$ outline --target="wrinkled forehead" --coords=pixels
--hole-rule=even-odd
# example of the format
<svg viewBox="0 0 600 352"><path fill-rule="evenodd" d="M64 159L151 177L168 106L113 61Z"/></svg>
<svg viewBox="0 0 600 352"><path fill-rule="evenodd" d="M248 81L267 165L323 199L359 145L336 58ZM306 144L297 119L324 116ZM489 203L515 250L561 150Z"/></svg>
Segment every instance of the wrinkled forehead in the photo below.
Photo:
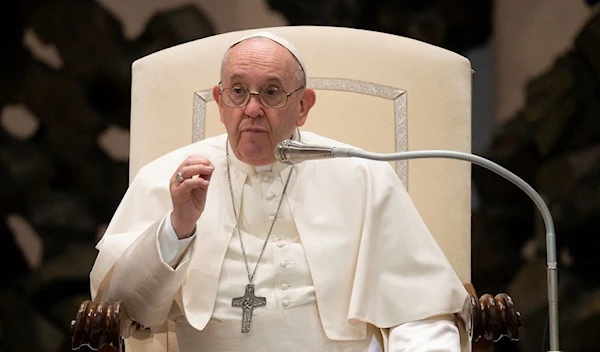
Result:
<svg viewBox="0 0 600 352"><path fill-rule="evenodd" d="M270 40L278 44L290 52L295 59L300 65L300 66L306 75L306 68L302 57L298 49L290 42L284 38L275 34L264 31L256 32L240 38L231 44L226 51L224 59L231 48L232 48L240 43L253 38L262 38Z"/></svg>

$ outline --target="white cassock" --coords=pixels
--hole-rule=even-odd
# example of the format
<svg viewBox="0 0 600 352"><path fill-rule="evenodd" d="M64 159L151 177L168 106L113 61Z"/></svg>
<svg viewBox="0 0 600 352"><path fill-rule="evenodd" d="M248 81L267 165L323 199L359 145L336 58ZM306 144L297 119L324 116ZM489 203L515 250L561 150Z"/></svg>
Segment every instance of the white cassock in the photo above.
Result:
<svg viewBox="0 0 600 352"><path fill-rule="evenodd" d="M266 297L266 307L255 307L250 334L241 334L242 309L231 306L232 299L243 295L248 278L235 223L227 176L225 152L226 136L220 135L174 151L144 166L132 183L98 246L99 255L90 274L93 299L122 300L131 318L148 327L161 325L168 318L175 322L179 351L348 351L365 352L378 350L375 341L381 328L390 333L382 344L391 351L460 351L459 332L452 314L460 311L467 293L421 219L390 164L358 159L342 159L306 162L294 166L287 191L255 276L256 296ZM266 168L255 168L241 162L230 151L232 187L250 271L254 270L291 167L278 163ZM204 212L197 224L197 233L193 238L177 241L168 220L171 206L168 184L174 170L190 153L208 157L215 167ZM331 145L343 144L303 131L302 140L308 143Z"/></svg>

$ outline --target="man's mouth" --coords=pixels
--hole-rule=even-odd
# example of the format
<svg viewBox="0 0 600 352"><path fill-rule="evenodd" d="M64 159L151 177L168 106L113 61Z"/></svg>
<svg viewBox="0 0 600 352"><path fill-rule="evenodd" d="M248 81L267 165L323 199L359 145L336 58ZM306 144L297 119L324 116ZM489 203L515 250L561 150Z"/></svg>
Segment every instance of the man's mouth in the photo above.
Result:
<svg viewBox="0 0 600 352"><path fill-rule="evenodd" d="M242 132L259 133L266 133L267 131L263 129L257 128L246 128L242 130Z"/></svg>

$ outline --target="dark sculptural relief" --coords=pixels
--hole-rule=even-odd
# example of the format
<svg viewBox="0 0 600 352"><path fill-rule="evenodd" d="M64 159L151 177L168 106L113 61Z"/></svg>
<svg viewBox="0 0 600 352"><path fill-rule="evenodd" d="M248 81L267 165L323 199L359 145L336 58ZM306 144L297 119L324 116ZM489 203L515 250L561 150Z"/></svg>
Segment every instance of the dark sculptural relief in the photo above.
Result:
<svg viewBox="0 0 600 352"><path fill-rule="evenodd" d="M0 82L0 108L23 105L37 120L39 126L32 136L22 140L0 129L0 207L2 214L0 254L11 266L3 266L0 296L0 351L70 351L69 323L73 316L73 308L89 297L88 275L95 256L94 247L99 229L108 222L127 186L128 168L126 161L114 160L98 146L98 137L111 126L129 129L130 93L130 66L135 59L167 47L214 34L213 26L198 8L189 6L158 14L150 20L142 34L134 40L126 40L121 31L121 23L93 0L53 0L49 1L8 1L1 4L0 15L3 19L1 64L3 72ZM29 268L5 219L9 214L25 219L36 231L43 243L43 260L39 268ZM37 59L23 43L24 31L33 31L43 43L55 45L63 65L55 67Z"/></svg>
<svg viewBox="0 0 600 352"><path fill-rule="evenodd" d="M0 128L0 207L3 221L0 225L0 254L12 265L3 267L0 295L0 351L69 351L69 323L81 302L89 297L88 274L96 254L93 248L102 225L108 222L127 185L127 162L112 159L97 143L98 136L111 126L129 129L130 67L133 60L166 47L215 34L209 19L195 7L184 7L155 15L137 39L128 41L121 33L121 24L93 0L4 1L0 5L2 78L0 82L0 107L25 106L40 124L32 136L22 140ZM599 277L594 274L596 252L600 249L596 219L600 213L599 189L600 85L600 22L598 14L583 27L570 51L558 58L552 68L528 84L526 105L516 117L497 131L486 155L529 181L548 201L556 221L560 255L562 345L573 351L595 351L599 344L600 312L585 308L597 306ZM545 320L545 283L543 241L539 221L530 200L511 184L482 169L473 168L473 180L481 196L481 206L473 216L473 281L479 292L509 292L522 314L523 325L520 343L501 342L497 351L526 351L543 349ZM473 0L450 1L266 0L270 7L284 15L290 23L346 26L408 36L461 53L485 43L491 34L492 2ZM30 268L5 218L10 214L26 219L43 241L43 261L39 267ZM56 68L36 58L22 42L25 30L34 31L42 42L56 46L62 64ZM532 243L533 254L526 259L521 252ZM597 0L586 0L592 6Z"/></svg>
<svg viewBox="0 0 600 352"><path fill-rule="evenodd" d="M584 24L574 40L572 48L556 59L553 66L541 75L531 80L526 88L526 103L517 116L498 129L485 155L523 177L545 198L554 218L559 252L561 345L577 351L595 351L600 342L597 332L600 325L600 309L594 308L600 288L600 279L595 270L600 246L598 217L600 213L600 67L600 14L596 13ZM473 168L473 179L482 199L482 206L479 212L473 215L474 281L478 289L491 290L502 287L512 294L523 316L522 340L518 346L524 351L538 350L543 340L546 316L545 278L543 270L545 263L543 227L535 210L522 193L513 187L508 187L504 181L482 170ZM531 250L525 259L520 250L525 243Z"/></svg>

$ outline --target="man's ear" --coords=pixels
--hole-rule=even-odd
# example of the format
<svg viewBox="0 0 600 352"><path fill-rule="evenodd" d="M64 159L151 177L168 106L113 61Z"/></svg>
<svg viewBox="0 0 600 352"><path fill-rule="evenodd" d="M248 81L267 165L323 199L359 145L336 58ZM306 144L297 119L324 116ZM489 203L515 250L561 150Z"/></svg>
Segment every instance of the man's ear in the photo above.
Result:
<svg viewBox="0 0 600 352"><path fill-rule="evenodd" d="M223 124L223 119L221 99L221 94L219 94L219 89L218 85L217 85L213 87L212 92L213 97L219 109L220 120Z"/></svg>
<svg viewBox="0 0 600 352"><path fill-rule="evenodd" d="M307 88L304 92L303 96L300 102L300 109L297 120L296 125L299 127L304 125L307 119L309 111L313 107L316 102L316 94L313 89Z"/></svg>

